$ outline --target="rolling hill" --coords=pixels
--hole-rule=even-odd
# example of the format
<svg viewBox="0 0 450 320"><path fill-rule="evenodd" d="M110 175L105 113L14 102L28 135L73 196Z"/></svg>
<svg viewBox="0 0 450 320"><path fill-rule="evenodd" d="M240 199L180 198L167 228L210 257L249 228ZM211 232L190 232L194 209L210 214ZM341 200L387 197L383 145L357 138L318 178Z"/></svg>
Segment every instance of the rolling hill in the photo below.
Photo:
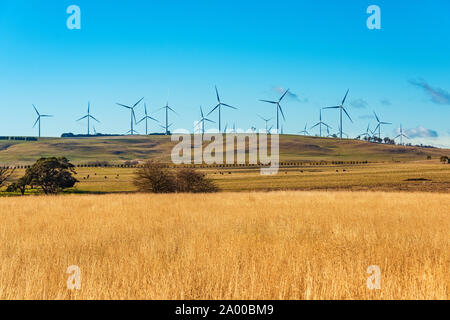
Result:
<svg viewBox="0 0 450 320"><path fill-rule="evenodd" d="M23 165L32 163L41 156L65 156L78 165L96 161L107 161L111 163L118 164L128 160L142 160L152 158L158 158L166 161L170 161L170 152L176 143L171 141L169 136L110 136L106 137L72 138L42 138L37 141L16 141L10 140L0 141L0 165ZM332 138L309 137L293 135L280 135L280 161L367 161L371 162L392 161L410 161L423 160L430 156L434 158L444 155L450 156L450 149L414 147L379 144L356 140L340 140Z"/></svg>

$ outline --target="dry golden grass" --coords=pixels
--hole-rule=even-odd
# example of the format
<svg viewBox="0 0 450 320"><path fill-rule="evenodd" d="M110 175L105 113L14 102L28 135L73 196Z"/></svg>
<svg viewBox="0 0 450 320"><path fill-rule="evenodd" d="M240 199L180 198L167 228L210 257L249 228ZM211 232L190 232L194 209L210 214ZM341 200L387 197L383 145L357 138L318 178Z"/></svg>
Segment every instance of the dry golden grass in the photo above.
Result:
<svg viewBox="0 0 450 320"><path fill-rule="evenodd" d="M413 193L313 192L275 192L271 193L234 193L203 195L121 195L0 198L0 299L295 299L449 299L450 198L448 194ZM78 265L82 272L82 289L70 292L66 287L68 265ZM382 273L381 290L369 290L366 286L368 265L379 265Z"/></svg>

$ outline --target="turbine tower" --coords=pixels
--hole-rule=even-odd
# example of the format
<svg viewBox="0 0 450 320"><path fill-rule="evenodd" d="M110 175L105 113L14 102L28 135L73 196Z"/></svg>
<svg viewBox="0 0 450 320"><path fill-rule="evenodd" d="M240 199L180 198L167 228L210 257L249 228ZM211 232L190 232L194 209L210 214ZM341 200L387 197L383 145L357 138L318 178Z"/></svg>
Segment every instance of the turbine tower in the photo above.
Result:
<svg viewBox="0 0 450 320"><path fill-rule="evenodd" d="M400 134L395 137L394 140L398 138L399 136L400 138L400 144L403 145L403 137L408 138L406 139L411 139L403 133L402 125L400 123Z"/></svg>
<svg viewBox="0 0 450 320"><path fill-rule="evenodd" d="M376 132L377 128L378 130L378 138L381 139L381 125L389 125L393 123L384 122L380 121L377 115L374 110L374 114L376 119L378 123L378 124L374 131Z"/></svg>
<svg viewBox="0 0 450 320"><path fill-rule="evenodd" d="M170 124L168 123L169 119L168 115L169 110L173 112L174 114L179 115L168 105L168 101L167 101L165 106L157 110L158 111L164 109L165 109L165 126L163 126L159 125L165 130L165 135L169 135L169 128L173 123Z"/></svg>
<svg viewBox="0 0 450 320"><path fill-rule="evenodd" d="M148 134L148 119L153 120L157 122L159 122L158 120L148 115L146 105L146 103L144 103L144 110L145 116L135 124L137 125L141 122L145 120L146 134L147 136Z"/></svg>
<svg viewBox="0 0 450 320"><path fill-rule="evenodd" d="M342 130L339 126L339 131L338 131L341 135L345 135L347 139L349 138L348 134L342 131Z"/></svg>
<svg viewBox="0 0 450 320"><path fill-rule="evenodd" d="M33 128L35 127L38 122L38 137L41 137L41 118L48 117L54 117L51 115L47 115L43 114L41 115L38 111L35 105L34 104L32 105L34 109L38 116L35 123L34 122Z"/></svg>
<svg viewBox="0 0 450 320"><path fill-rule="evenodd" d="M134 109L144 98L145 97L143 97L131 107L123 104L117 103L117 105L124 107L130 110L130 126L131 130L126 133L131 133L129 134L134 135L134 133L138 133L138 132L134 130L133 124L136 123L136 119ZM133 121L134 119L134 123Z"/></svg>
<svg viewBox="0 0 450 320"><path fill-rule="evenodd" d="M90 133L90 119L92 119L98 122L99 123L100 121L98 120L90 114L90 102L88 102L88 111L87 115L86 115L76 121L80 121L87 118L87 134L89 137Z"/></svg>
<svg viewBox="0 0 450 320"><path fill-rule="evenodd" d="M340 139L342 139L343 132L342 129L342 112L344 111L347 116L352 123L354 123L344 107L344 104L349 91L349 89L348 89L340 105L338 106L326 107L323 109L340 109L340 122L339 129Z"/></svg>
<svg viewBox="0 0 450 320"><path fill-rule="evenodd" d="M319 122L310 128L311 129L316 128L314 127L319 126L320 132L320 137L322 137L322 125L323 125L328 128L332 128L330 126L322 121L322 109L320 109L320 111Z"/></svg>
<svg viewBox="0 0 450 320"><path fill-rule="evenodd" d="M268 132L268 122L274 118L269 118L267 119L259 115L257 116L264 121L265 121L265 128L267 134Z"/></svg>
<svg viewBox="0 0 450 320"><path fill-rule="evenodd" d="M234 109L238 109L232 106L221 102L217 87L216 85L215 89L218 103L206 116L208 116L217 109L218 109L219 117L219 132L223 132L221 130L221 108L222 106Z"/></svg>
<svg viewBox="0 0 450 320"><path fill-rule="evenodd" d="M265 102L276 105L276 110L277 128L277 134L279 131L279 112L281 112L281 114L284 120L285 120L285 117L282 109L280 103L289 90L288 88L279 99L278 101L261 100L259 101Z"/></svg>

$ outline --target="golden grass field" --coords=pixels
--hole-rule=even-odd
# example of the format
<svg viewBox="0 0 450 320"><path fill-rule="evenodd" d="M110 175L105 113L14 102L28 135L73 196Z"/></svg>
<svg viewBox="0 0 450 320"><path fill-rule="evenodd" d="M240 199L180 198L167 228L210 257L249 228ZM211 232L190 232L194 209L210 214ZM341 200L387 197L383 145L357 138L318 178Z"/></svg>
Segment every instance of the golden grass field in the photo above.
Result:
<svg viewBox="0 0 450 320"><path fill-rule="evenodd" d="M0 198L0 299L450 299L450 195L441 193L328 192L290 191L265 193L249 192L241 193L148 195L144 194L40 196ZM68 265L78 265L81 269L82 289L73 291L66 288ZM381 290L368 290L366 268L377 264L381 269Z"/></svg>

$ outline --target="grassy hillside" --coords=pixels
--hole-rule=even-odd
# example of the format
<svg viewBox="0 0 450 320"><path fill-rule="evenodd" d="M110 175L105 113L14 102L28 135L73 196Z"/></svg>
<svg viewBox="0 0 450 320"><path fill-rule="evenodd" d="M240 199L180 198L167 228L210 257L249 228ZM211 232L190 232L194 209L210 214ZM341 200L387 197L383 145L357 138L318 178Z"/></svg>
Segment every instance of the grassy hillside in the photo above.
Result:
<svg viewBox="0 0 450 320"><path fill-rule="evenodd" d="M170 161L170 152L175 143L170 141L170 137L164 136L118 136L116 137L67 138L43 138L36 142L14 141L0 141L0 165L16 165L29 164L42 156L65 156L75 163L85 163L98 160L114 163L120 163L127 160L141 160L155 157ZM341 140L330 138L308 137L292 135L281 135L280 140L280 161L319 160L337 161L342 160L369 161L373 162L384 161L408 161L423 160L429 155L434 158L443 155L450 155L450 149L409 147L369 143L364 141L350 140Z"/></svg>

